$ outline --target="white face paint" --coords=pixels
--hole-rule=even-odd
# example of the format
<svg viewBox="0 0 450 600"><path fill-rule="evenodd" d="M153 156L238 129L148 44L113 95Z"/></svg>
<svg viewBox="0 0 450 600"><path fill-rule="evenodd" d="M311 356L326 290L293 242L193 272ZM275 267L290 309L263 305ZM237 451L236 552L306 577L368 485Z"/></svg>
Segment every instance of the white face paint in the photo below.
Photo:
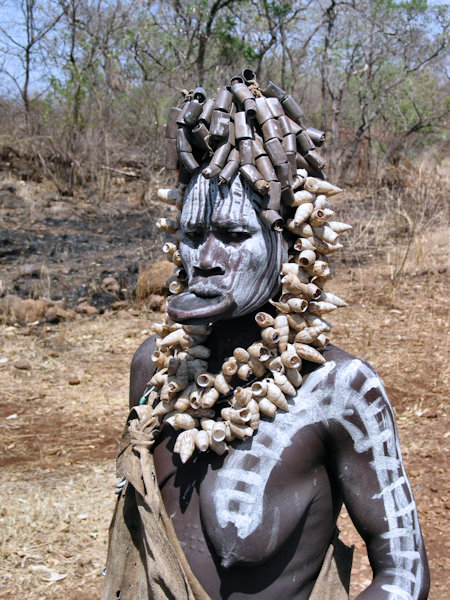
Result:
<svg viewBox="0 0 450 600"><path fill-rule="evenodd" d="M180 252L188 278L188 291L200 299L229 298L231 305L226 314L227 319L248 313L264 304L275 292L279 285L279 276L284 250L281 235L271 230L269 226L258 218L255 206L261 199L239 176L235 177L231 186L224 185L218 186L216 179L207 180L199 176L192 180L185 197L181 219L181 233Z"/></svg>
<svg viewBox="0 0 450 600"><path fill-rule="evenodd" d="M421 584L420 554L416 550L422 542L415 503L403 469L400 450L395 437L395 425L387 408L389 404L382 383L377 375L367 364L356 359L337 367L331 360L308 375L303 385L298 391L289 413L277 413L273 422L261 421L257 435L251 441L240 444L228 458L217 476L213 497L219 524L223 528L232 523L236 528L238 537L244 541L262 524L266 487L273 469L279 462L284 449L291 445L295 437L300 435L303 428L316 423L338 422L352 438L355 451L361 453L371 450L374 460L369 464L375 472L379 491L371 498L376 502L383 501L387 529L380 537L388 540L389 552L395 566L385 573L393 576L392 584L383 584L383 589L390 593L389 600L417 600ZM245 459L250 454L260 459L254 461L255 467L249 472L245 467ZM371 392L371 402L364 397ZM270 541L274 546L276 534ZM375 392L379 398L372 399Z"/></svg>

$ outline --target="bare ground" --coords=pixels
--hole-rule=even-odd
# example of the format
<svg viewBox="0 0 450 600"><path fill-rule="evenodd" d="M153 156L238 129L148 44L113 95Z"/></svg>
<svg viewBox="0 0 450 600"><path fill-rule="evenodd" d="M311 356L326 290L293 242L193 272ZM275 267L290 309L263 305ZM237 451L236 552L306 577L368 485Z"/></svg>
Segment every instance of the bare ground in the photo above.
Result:
<svg viewBox="0 0 450 600"><path fill-rule="evenodd" d="M137 346L149 335L149 326L159 315L134 307L115 313L109 310L94 318L78 316L75 320L21 325L5 321L0 324L0 435L2 483L0 490L1 557L0 572L0 598L58 599L98 598L106 550L107 530L114 503L114 457L127 410L128 365ZM448 395L448 280L443 258L447 252L448 231L439 228L409 249L400 243L366 256L363 261L350 260L335 266L338 274L328 289L347 299L350 306L334 315L333 342L371 362L382 376L396 413L404 458L418 506L430 561L432 580L430 600L446 600L450 583L448 520L450 505L447 451L449 428L446 407ZM77 288L67 280L66 268L75 268L76 285L98 288L97 279L119 269L125 255L133 265L148 259L142 248L146 236L134 239L130 228L129 241L107 269L89 263L101 262L104 238L100 237L94 260L89 260L90 252L69 254L60 263L48 261L49 247L42 245L47 270L62 272L51 281L55 292L65 280L65 295L73 294L76 300ZM340 521L345 539L356 545L352 597L371 579L363 544L344 512ZM31 252L25 257L23 253L2 256L0 278L20 294L19 260L44 260ZM134 225L148 218L145 202L118 210L111 206L116 231L127 224L127 213L140 213ZM28 203L22 216L30 236L44 225L40 216L32 223ZM8 230L21 233L16 214L4 215ZM48 232L64 234L65 223L59 219L49 224ZM392 284L392 276L407 256L401 276ZM150 239L148 252L154 252L155 243ZM33 283L44 285L45 277Z"/></svg>

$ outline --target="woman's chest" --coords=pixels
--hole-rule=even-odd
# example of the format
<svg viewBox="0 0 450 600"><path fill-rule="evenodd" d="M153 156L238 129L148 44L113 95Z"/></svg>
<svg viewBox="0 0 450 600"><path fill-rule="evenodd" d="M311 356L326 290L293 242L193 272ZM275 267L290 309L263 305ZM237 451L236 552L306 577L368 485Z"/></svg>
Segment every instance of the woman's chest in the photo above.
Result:
<svg viewBox="0 0 450 600"><path fill-rule="evenodd" d="M209 461L207 455L200 456L190 464L175 466L176 459L164 460L160 452L155 452L155 462L165 504L182 542L192 546L192 528L196 528L195 544L198 548L199 530L212 545L223 567L228 567L241 563L257 563L271 555L288 540L292 532L314 519L314 512L319 502L323 509L330 509L331 495L328 477L324 462L324 450L315 430L310 426L302 427L292 439L275 432L274 422L263 422L255 438L231 448L225 459Z"/></svg>

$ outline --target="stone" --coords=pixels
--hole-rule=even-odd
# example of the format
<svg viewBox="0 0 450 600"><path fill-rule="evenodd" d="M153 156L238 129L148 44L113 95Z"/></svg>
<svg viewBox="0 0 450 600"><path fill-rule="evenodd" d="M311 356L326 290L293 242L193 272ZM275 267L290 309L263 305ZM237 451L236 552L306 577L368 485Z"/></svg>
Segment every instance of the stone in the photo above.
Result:
<svg viewBox="0 0 450 600"><path fill-rule="evenodd" d="M46 320L51 323L57 323L62 320L67 320L74 319L76 314L74 310L67 310L58 305L54 305L47 308L45 315Z"/></svg>
<svg viewBox="0 0 450 600"><path fill-rule="evenodd" d="M30 370L31 368L31 363L28 361L24 359L20 359L14 363L14 367L19 370Z"/></svg>
<svg viewBox="0 0 450 600"><path fill-rule="evenodd" d="M89 315L97 315L99 312L97 308L88 304L87 302L82 302L84 303L80 303L74 308L77 313Z"/></svg>

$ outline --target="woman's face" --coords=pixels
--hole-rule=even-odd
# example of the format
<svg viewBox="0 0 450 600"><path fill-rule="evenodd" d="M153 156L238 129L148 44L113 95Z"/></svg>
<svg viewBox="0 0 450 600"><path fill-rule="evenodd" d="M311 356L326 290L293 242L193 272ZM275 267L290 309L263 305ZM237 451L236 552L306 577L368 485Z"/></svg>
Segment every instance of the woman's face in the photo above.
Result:
<svg viewBox="0 0 450 600"><path fill-rule="evenodd" d="M257 309L271 298L279 286L279 273L283 256L283 246L281 234L272 231L268 225L259 218L252 202L260 200L255 192L236 175L231 185L218 186L216 179L207 180L200 175L192 180L186 192L182 210L180 251L183 264L188 276L188 292L173 299L169 304L169 315L173 301L184 309L189 315L183 319L183 315L177 320L196 320L196 314L204 320L214 320L239 316Z"/></svg>

